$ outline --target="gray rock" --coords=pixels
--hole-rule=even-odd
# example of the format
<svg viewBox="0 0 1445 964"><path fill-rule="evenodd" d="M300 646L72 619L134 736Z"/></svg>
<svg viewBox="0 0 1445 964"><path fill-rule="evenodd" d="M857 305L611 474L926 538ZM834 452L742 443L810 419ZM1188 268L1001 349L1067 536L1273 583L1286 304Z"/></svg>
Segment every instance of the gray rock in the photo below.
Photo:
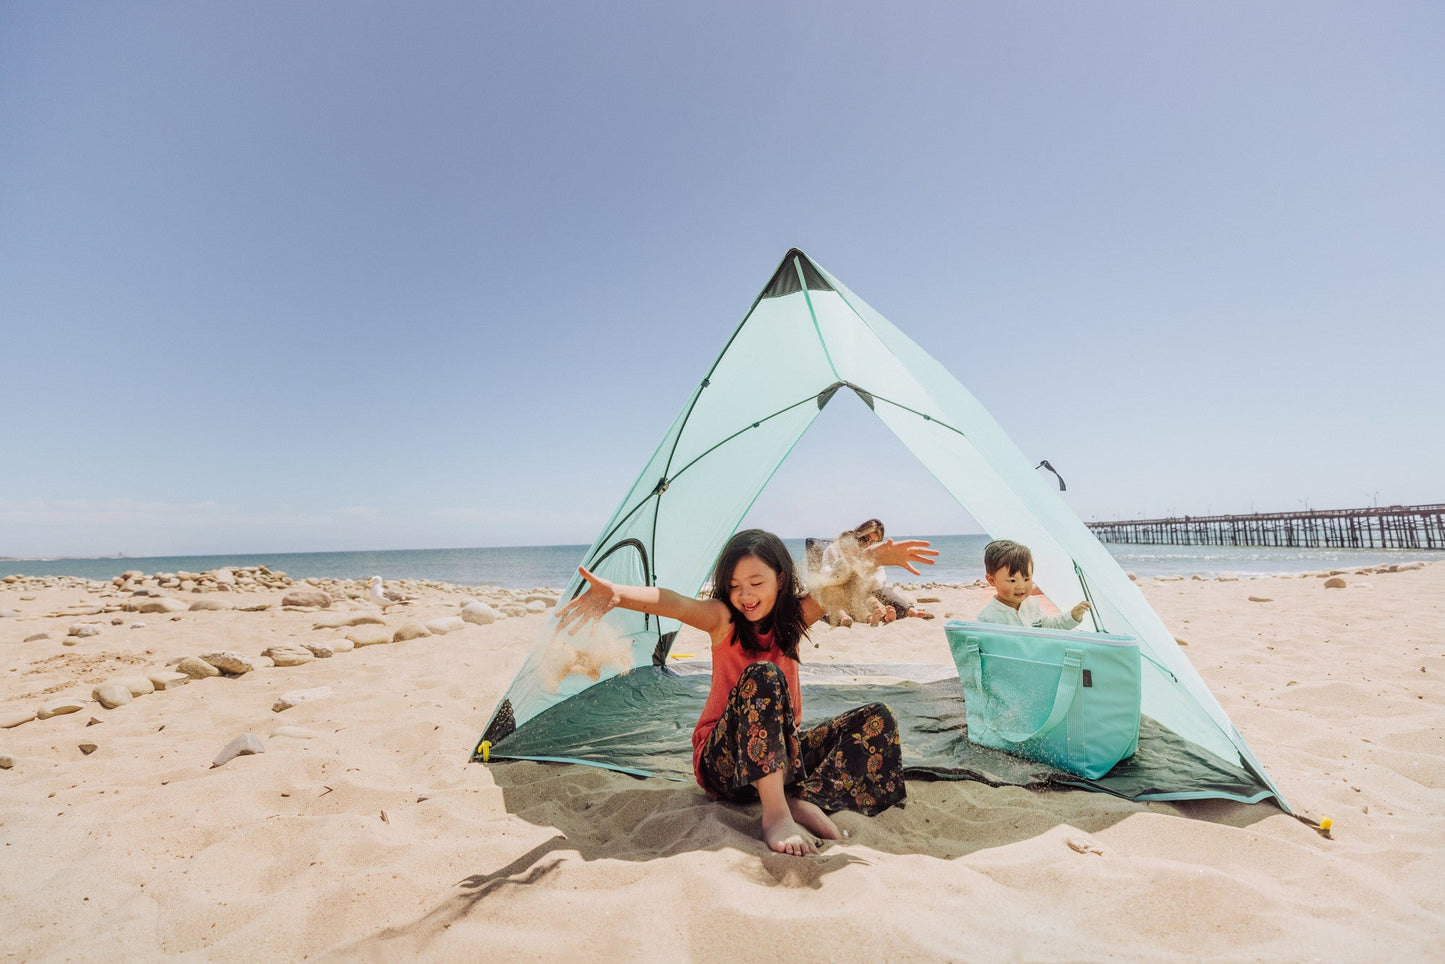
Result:
<svg viewBox="0 0 1445 964"><path fill-rule="evenodd" d="M243 675L253 670L254 666L249 660L232 651L215 651L201 654L200 658L225 674L234 675Z"/></svg>
<svg viewBox="0 0 1445 964"><path fill-rule="evenodd" d="M192 679L202 679L221 675L221 671L210 663L198 657L193 656L182 659L176 666L176 671Z"/></svg>
<svg viewBox="0 0 1445 964"><path fill-rule="evenodd" d="M102 632L102 628L99 624L93 623L78 623L70 626L67 632L68 636L79 638L84 638L98 635Z"/></svg>
<svg viewBox="0 0 1445 964"><path fill-rule="evenodd" d="M355 628L345 637L358 647L389 643L393 642L393 631L385 624L379 626L369 625Z"/></svg>
<svg viewBox="0 0 1445 964"><path fill-rule="evenodd" d="M472 602L463 606L461 610L461 618L467 622L479 625L488 625L498 620L498 613L485 603L477 602Z"/></svg>
<svg viewBox="0 0 1445 964"><path fill-rule="evenodd" d="M273 703L272 710L277 713L291 708L301 703L329 697L333 691L328 685L309 689L291 691L284 693Z"/></svg>
<svg viewBox="0 0 1445 964"><path fill-rule="evenodd" d="M265 744L260 738L250 733L244 733L233 740L222 749L212 761L212 768L218 767L239 756L256 754L265 752Z"/></svg>
<svg viewBox="0 0 1445 964"><path fill-rule="evenodd" d="M330 606L332 600L327 592L315 589L296 589L288 593L282 598L281 606L287 606L313 608L325 608Z"/></svg>
<svg viewBox="0 0 1445 964"><path fill-rule="evenodd" d="M393 642L399 642L423 638L431 635L427 628L419 623L407 623L398 628L393 635Z"/></svg>
<svg viewBox="0 0 1445 964"><path fill-rule="evenodd" d="M86 705L80 700L71 698L52 700L42 704L37 710L36 715L37 719L48 719L55 716L68 714L80 711Z"/></svg>
<svg viewBox="0 0 1445 964"><path fill-rule="evenodd" d="M134 697L129 688L119 683L109 682L95 687L92 693L94 699L107 709L111 709L128 704L133 701Z"/></svg>

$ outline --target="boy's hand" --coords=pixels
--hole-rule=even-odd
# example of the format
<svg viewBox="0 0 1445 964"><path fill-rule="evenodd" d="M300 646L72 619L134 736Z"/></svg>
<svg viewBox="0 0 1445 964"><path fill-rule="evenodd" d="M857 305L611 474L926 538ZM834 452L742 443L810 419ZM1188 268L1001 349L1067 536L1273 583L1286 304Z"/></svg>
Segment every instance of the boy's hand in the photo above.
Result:
<svg viewBox="0 0 1445 964"><path fill-rule="evenodd" d="M1077 622L1081 622L1084 615L1090 611L1091 605L1086 601L1080 601L1071 611L1071 617Z"/></svg>

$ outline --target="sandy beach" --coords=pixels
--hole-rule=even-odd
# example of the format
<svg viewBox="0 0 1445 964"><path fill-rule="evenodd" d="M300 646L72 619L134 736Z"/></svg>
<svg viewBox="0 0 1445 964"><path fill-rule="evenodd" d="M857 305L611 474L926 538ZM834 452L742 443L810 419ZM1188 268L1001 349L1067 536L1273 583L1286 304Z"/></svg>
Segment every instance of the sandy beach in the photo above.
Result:
<svg viewBox="0 0 1445 964"><path fill-rule="evenodd" d="M851 836L808 859L771 854L756 837L757 811L710 803L696 786L569 765L468 763L470 750L543 624L548 593L391 582L412 600L380 612L360 580L295 582L268 573L229 573L229 584L135 578L123 586L27 577L0 584L0 756L1 949L10 960L492 959L736 960L761 953L804 960L1438 960L1445 933L1445 563L1403 571L1343 572L1344 588L1325 588L1326 574L1241 580L1142 580L1142 588L1292 805L1302 814L1334 821L1330 839L1272 805L1135 803L1084 790L1039 792L964 782L909 781L907 806L870 819L843 812L837 821ZM908 619L881 628L815 629L805 660L948 662L941 620ZM972 618L988 596L980 586L918 587L938 615ZM182 658L222 653L246 660L249 672L193 679L175 670ZM107 710L93 696L103 683L144 691L150 675L166 687ZM265 749L212 766L223 748L248 733ZM459 618L470 599L499 614L487 625ZM706 641L683 635L674 651L706 654Z"/></svg>

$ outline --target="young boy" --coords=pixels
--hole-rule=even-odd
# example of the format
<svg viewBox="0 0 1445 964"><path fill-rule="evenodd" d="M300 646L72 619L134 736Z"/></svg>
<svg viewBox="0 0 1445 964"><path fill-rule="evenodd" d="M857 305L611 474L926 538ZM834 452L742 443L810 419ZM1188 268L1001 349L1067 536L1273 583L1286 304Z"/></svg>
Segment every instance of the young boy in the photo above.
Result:
<svg viewBox="0 0 1445 964"><path fill-rule="evenodd" d="M977 621L1004 624L1070 630L1074 629L1091 607L1087 601L1081 601L1067 614L1044 616L1037 600L1032 597L1033 558L1027 547L1008 540L994 540L986 546L984 558L988 584L995 589L996 595L978 615Z"/></svg>

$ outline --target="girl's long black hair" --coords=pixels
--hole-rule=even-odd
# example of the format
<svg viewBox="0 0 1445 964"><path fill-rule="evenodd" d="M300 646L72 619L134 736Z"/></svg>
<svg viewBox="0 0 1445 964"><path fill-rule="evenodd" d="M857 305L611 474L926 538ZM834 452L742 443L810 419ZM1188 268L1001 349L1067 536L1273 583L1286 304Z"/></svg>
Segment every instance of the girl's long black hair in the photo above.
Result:
<svg viewBox="0 0 1445 964"><path fill-rule="evenodd" d="M765 633L771 628L776 646L791 659L800 661L798 647L801 639L807 636L807 625L801 605L800 586L792 557L780 538L769 532L757 529L739 531L726 543L717 560L712 577L713 597L723 602L732 616L735 638L744 651L753 654L765 652L767 648L759 642L757 628L731 603L729 588L737 564L746 557L756 557L777 574L778 594L773 610L758 626Z"/></svg>

